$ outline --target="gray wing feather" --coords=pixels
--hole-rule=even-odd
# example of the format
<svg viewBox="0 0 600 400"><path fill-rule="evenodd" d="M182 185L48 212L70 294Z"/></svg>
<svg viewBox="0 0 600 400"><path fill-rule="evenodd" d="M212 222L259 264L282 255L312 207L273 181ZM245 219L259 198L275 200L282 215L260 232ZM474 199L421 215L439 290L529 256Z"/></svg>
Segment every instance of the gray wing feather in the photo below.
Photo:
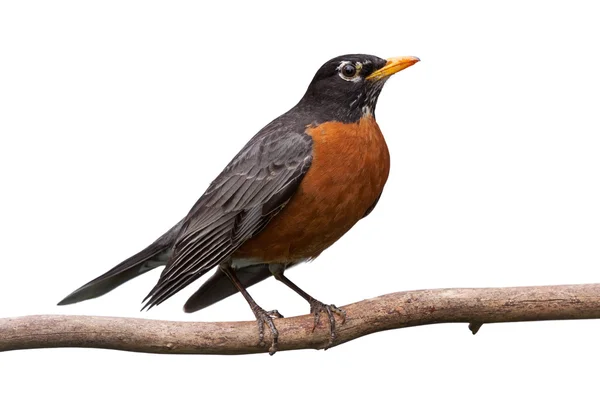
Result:
<svg viewBox="0 0 600 400"><path fill-rule="evenodd" d="M242 244L262 230L268 223L287 203L297 188L312 163L312 138L304 133L278 131L267 127L252 139L212 183L184 220L183 226L175 242L172 255L158 282L146 298L145 308L150 308L161 303L217 265L228 259Z"/></svg>

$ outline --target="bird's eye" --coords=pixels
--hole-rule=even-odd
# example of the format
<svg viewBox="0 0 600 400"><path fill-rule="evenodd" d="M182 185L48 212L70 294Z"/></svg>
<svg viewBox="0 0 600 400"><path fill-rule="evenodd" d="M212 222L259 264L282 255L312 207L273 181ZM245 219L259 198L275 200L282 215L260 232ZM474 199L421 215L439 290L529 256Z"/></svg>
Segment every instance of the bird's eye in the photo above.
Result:
<svg viewBox="0 0 600 400"><path fill-rule="evenodd" d="M357 71L355 66L351 64L347 64L342 67L342 74L346 77L350 78L354 77Z"/></svg>
<svg viewBox="0 0 600 400"><path fill-rule="evenodd" d="M354 81L360 73L362 66L362 64L358 62L354 64L350 62L343 62L338 69L340 77L346 80L350 81Z"/></svg>

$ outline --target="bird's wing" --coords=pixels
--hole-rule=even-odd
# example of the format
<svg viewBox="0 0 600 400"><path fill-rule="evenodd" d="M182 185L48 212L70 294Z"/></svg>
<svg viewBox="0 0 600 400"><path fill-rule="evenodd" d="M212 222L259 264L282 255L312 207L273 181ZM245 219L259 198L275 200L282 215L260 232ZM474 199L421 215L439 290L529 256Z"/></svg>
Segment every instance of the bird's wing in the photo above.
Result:
<svg viewBox="0 0 600 400"><path fill-rule="evenodd" d="M217 265L226 260L246 241L258 233L287 203L296 190L312 162L312 137L302 132L279 132L275 130L260 133L251 140L212 183L184 220L184 224L175 242L172 255L158 282L146 298L145 308L150 308L161 303Z"/></svg>

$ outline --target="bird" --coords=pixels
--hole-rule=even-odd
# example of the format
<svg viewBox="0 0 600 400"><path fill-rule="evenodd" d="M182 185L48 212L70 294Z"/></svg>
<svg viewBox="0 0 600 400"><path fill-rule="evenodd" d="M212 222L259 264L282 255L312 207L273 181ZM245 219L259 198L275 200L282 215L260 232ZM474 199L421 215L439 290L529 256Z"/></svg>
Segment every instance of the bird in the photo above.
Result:
<svg viewBox="0 0 600 400"><path fill-rule="evenodd" d="M252 137L208 187L186 216L147 247L76 290L57 304L67 305L102 296L122 284L159 266L165 266L156 284L143 301L143 309L149 309L160 304L211 270L216 270L185 303L184 312L195 312L239 292L249 304L258 324L258 344L264 346L265 325L271 332L269 354L274 354L278 349L279 333L273 320L282 316L277 310L265 311L253 299L246 289L272 276L296 292L309 303L315 327L319 324L321 314L327 315L329 323L329 339L326 348L332 345L336 338L336 316L344 323L346 315L343 309L318 301L289 280L284 273L288 268L315 259L375 208L381 196L389 174L390 158L388 147L375 118L376 105L385 82L394 74L420 61L418 57L408 56L385 59L365 54L347 54L330 59L319 68L300 101L291 109L269 123Z"/></svg>

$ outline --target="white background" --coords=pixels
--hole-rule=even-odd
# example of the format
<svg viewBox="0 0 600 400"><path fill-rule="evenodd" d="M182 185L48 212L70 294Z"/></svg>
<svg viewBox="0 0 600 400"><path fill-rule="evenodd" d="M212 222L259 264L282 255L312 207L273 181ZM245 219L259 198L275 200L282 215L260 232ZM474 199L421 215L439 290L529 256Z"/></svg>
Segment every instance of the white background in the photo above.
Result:
<svg viewBox="0 0 600 400"><path fill-rule="evenodd" d="M342 305L389 292L422 288L536 285L600 282L600 78L599 26L594 2L497 2L495 7L477 2L317 2L220 4L193 2L115 1L93 2L3 2L0 6L0 238L2 258L0 281L0 317L47 313L105 315L200 321L252 319L252 314L239 294L198 314L186 315L180 309L198 283L146 314L139 314L140 302L160 275L158 269L96 300L62 308L53 305L64 296L154 240L187 212L208 184L255 131L296 103L321 63L340 54L361 52L385 56L416 55L423 60L387 82L376 113L392 154L392 172L377 210L313 263L293 269L288 276L320 300ZM378 333L324 352L302 351L246 356L165 356L85 349L34 350L0 354L2 398L224 398L304 398L385 396L463 398L597 398L597 361L600 356L600 321L572 321L486 325L473 337L465 324L430 326ZM291 316L308 312L305 301L272 279L250 290L260 304Z"/></svg>

